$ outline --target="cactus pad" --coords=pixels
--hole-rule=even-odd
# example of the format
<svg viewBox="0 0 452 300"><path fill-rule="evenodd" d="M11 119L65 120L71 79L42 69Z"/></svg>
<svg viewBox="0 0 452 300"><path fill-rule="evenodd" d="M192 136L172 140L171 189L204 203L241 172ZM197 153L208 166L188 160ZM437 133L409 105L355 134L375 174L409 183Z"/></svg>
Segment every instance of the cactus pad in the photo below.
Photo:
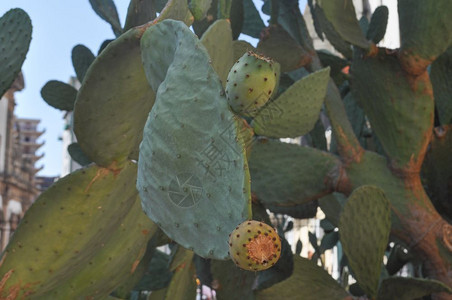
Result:
<svg viewBox="0 0 452 300"><path fill-rule="evenodd" d="M310 54L297 43L281 25L271 25L262 31L260 40L257 46L257 51L279 63L281 67L281 72L290 72L306 65L310 62L312 58Z"/></svg>
<svg viewBox="0 0 452 300"><path fill-rule="evenodd" d="M297 81L275 100L271 102L258 112L251 125L257 134L275 138L296 137L306 134L313 128L319 116L326 92L329 79L329 66Z"/></svg>
<svg viewBox="0 0 452 300"><path fill-rule="evenodd" d="M104 167L108 167L115 163L119 165L125 162L128 158L138 159L138 148L146 118L154 102L155 96L154 91L149 87L142 67L139 43L141 32L136 28L129 31L116 40L110 43L94 61L85 76L84 82L79 91L74 111L74 131L80 146L83 151L91 160Z"/></svg>
<svg viewBox="0 0 452 300"><path fill-rule="evenodd" d="M362 58L357 52L351 68L351 72L353 85L351 87L353 97L363 109L369 120L373 129L387 154L392 160L393 167L398 169L407 168L419 168L425 153L426 147L431 135L434 111L434 105L432 97L432 87L427 75L414 80L405 74L401 68L396 55L386 53L385 49L381 49L375 57Z"/></svg>
<svg viewBox="0 0 452 300"><path fill-rule="evenodd" d="M400 62L404 70L411 74L422 74L430 64L450 46L452 42L452 19L449 12L452 11L452 2L448 0L425 1L399 0L398 5L401 46L399 57L400 57Z"/></svg>
<svg viewBox="0 0 452 300"><path fill-rule="evenodd" d="M269 268L276 264L281 254L281 241L274 228L262 222L254 221L250 220L242 223L230 234L229 241L229 249L230 255L236 265L243 269L253 271L261 271Z"/></svg>
<svg viewBox="0 0 452 300"><path fill-rule="evenodd" d="M111 25L112 29L116 36L118 36L122 33L122 29L119 18L117 10L113 0L89 0L90 3L93 9L100 17Z"/></svg>
<svg viewBox="0 0 452 300"><path fill-rule="evenodd" d="M74 142L67 147L67 150L72 159L80 165L82 166L86 166L93 162L88 158L86 156L81 149L77 142Z"/></svg>
<svg viewBox="0 0 452 300"><path fill-rule="evenodd" d="M19 73L28 51L31 40L32 28L31 21L27 13L21 9L16 8L8 11L0 19L0 39L1 43L0 56L0 95L2 96L10 87Z"/></svg>
<svg viewBox="0 0 452 300"><path fill-rule="evenodd" d="M332 189L329 185L332 179L329 174L338 174L341 164L337 158L325 152L312 148L304 147L272 140L261 140L252 146L249 163L252 182L252 191L264 205L291 206L308 202L312 200L317 195L326 194Z"/></svg>
<svg viewBox="0 0 452 300"><path fill-rule="evenodd" d="M74 103L76 99L77 95L77 90L72 86L60 81L52 80L47 82L41 90L41 94L42 98L46 101L46 103L55 108L66 111L72 111L74 108Z"/></svg>
<svg viewBox="0 0 452 300"><path fill-rule="evenodd" d="M89 67L94 60L95 58L94 54L92 53L90 49L83 45L78 44L74 47L71 54L72 62L75 72L80 83L82 83L85 75Z"/></svg>
<svg viewBox="0 0 452 300"><path fill-rule="evenodd" d="M227 77L226 92L228 102L233 111L243 116L254 117L259 109L265 105L275 91L278 80L277 77L277 70L274 63L271 59L261 56L250 51L244 54L232 67Z"/></svg>
<svg viewBox="0 0 452 300"><path fill-rule="evenodd" d="M229 110L219 78L209 63L209 56L203 45L191 31L182 22L167 20L148 29L143 36L142 43L143 59L147 77L151 85L158 88L157 99L146 124L140 149L139 167L137 186L141 196L144 209L149 217L160 226L168 236L184 247L191 249L203 257L222 259L228 258L228 235L236 225L248 218L250 201L249 176L244 143L239 133L243 122Z"/></svg>
<svg viewBox="0 0 452 300"><path fill-rule="evenodd" d="M390 203L381 189L374 186L363 186L354 190L346 203L340 216L339 227L340 240L351 267L359 284L369 297L376 297L383 259L384 253L388 242L391 225L391 219ZM356 225L361 223L361 227Z"/></svg>
<svg viewBox="0 0 452 300"><path fill-rule="evenodd" d="M343 300L348 298L348 294L327 272L317 265L314 261L296 255L293 257L294 261L294 268L292 276L287 279L268 288L260 291L257 291L255 299L260 300L287 299L320 299Z"/></svg>
<svg viewBox="0 0 452 300"><path fill-rule="evenodd" d="M363 34L360 28L358 21L356 17L355 9L352 1L346 0L338 0L334 1L328 0L322 0L318 1L324 12L326 17L343 39L347 41L356 46L366 49L369 47L370 43L366 39Z"/></svg>
<svg viewBox="0 0 452 300"><path fill-rule="evenodd" d="M452 45L449 49L436 59L431 66L430 77L432 84L436 109L439 121L441 125L452 124L452 101L449 100L452 94Z"/></svg>
<svg viewBox="0 0 452 300"><path fill-rule="evenodd" d="M233 64L233 55L232 32L229 20L221 19L214 22L202 36L201 41L206 48L211 59L213 68L217 73L224 86L226 82L229 70Z"/></svg>
<svg viewBox="0 0 452 300"><path fill-rule="evenodd" d="M387 25L389 12L388 8L385 6L380 6L378 7L377 7L372 15L370 23L366 35L368 39L373 41L377 45L383 38L386 32Z"/></svg>
<svg viewBox="0 0 452 300"><path fill-rule="evenodd" d="M159 229L153 222L152 223L142 211L140 198L137 196L133 205L121 222L111 234L109 238L102 247L90 260L80 265L81 269L72 277L66 281L59 282L58 287L54 289L43 297L43 299L85 299L93 297L108 296L114 288L126 280L129 276L135 272L136 265L144 254L147 242Z"/></svg>
<svg viewBox="0 0 452 300"><path fill-rule="evenodd" d="M212 0L192 0L191 2L190 0L189 8L191 12L195 19L196 20L201 20L205 18L207 13L211 6L212 2Z"/></svg>
<svg viewBox="0 0 452 300"><path fill-rule="evenodd" d="M78 170L61 179L40 195L27 212L3 254L3 263L0 268L0 275L12 270L14 271L4 285L1 296L15 290L19 290L19 296L29 292L37 296L55 288L63 281L68 279L81 270L83 265L91 261L110 239L112 235L121 225L124 218L133 206L137 198L137 192L133 184L137 169L136 165L129 162L121 172L114 173L106 169L93 166Z"/></svg>
<svg viewBox="0 0 452 300"><path fill-rule="evenodd" d="M418 299L429 295L433 293L442 293L440 292L449 293L449 298L452 294L452 289L443 283L439 281L427 279L417 278L395 277L390 277L392 278L383 279L381 286L378 293L377 300L407 300Z"/></svg>

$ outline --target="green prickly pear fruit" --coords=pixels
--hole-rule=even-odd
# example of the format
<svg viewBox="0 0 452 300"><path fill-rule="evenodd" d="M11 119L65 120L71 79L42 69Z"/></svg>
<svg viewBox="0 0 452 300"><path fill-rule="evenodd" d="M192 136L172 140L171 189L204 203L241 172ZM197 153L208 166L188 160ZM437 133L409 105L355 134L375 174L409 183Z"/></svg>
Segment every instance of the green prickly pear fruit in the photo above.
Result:
<svg viewBox="0 0 452 300"><path fill-rule="evenodd" d="M242 223L229 235L229 252L232 259L236 265L245 270L260 271L270 268L277 262L281 254L281 240L274 228L262 222L250 220Z"/></svg>
<svg viewBox="0 0 452 300"><path fill-rule="evenodd" d="M232 67L228 75L226 87L226 93L229 105L231 106L232 110L240 115L250 117L254 117L259 109L266 104L274 92L277 84L277 73L274 62L270 59L259 55L251 51L249 51L242 56Z"/></svg>

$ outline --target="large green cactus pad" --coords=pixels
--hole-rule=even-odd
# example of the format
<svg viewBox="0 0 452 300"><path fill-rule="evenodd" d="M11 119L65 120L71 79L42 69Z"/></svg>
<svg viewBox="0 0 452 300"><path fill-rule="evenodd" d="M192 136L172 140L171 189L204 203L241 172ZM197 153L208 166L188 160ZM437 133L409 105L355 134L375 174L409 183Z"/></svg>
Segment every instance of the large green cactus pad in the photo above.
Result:
<svg viewBox="0 0 452 300"><path fill-rule="evenodd" d="M338 300L345 299L349 296L345 290L324 270L313 261L294 255L294 268L292 276L285 280L269 288L257 292L255 299L260 300L287 299L325 299Z"/></svg>
<svg viewBox="0 0 452 300"><path fill-rule="evenodd" d="M339 160L326 152L320 151L312 148L270 140L260 140L253 145L249 162L252 181L252 191L264 205L284 206L301 204L308 202L332 191L334 174L339 174L341 164Z"/></svg>
<svg viewBox="0 0 452 300"><path fill-rule="evenodd" d="M295 83L276 99L272 101L259 111L251 124L257 134L275 138L292 137L297 137L308 133L314 126L319 116L324 99L329 79L329 66L301 79Z"/></svg>
<svg viewBox="0 0 452 300"><path fill-rule="evenodd" d="M209 57L203 45L182 22L167 20L148 29L143 36L142 43L143 58L147 76L151 84L158 88L157 99L147 121L140 150L139 166L137 187L141 194L144 209L150 218L159 225L168 236L186 248L193 249L199 256L223 259L228 258L228 234L247 217L250 198L248 169L243 142L238 135L242 121L232 114L228 108L219 78L209 63Z"/></svg>
<svg viewBox="0 0 452 300"><path fill-rule="evenodd" d="M8 11L0 19L0 39L1 43L0 54L0 98L9 89L14 80L15 80L21 69L30 45L32 30L31 20L26 12L21 9L16 8Z"/></svg>
<svg viewBox="0 0 452 300"><path fill-rule="evenodd" d="M157 232L158 228L153 222L152 223L142 211L140 199L137 194L133 206L111 234L109 238L102 247L90 260L81 264L81 269L66 281L60 281L57 287L47 294L42 297L42 299L86 299L86 298L107 296L120 284L135 272L138 263L145 252L147 241Z"/></svg>
<svg viewBox="0 0 452 300"><path fill-rule="evenodd" d="M352 1L346 0L337 0L333 1L329 0L320 0L318 1L324 12L326 17L340 35L345 40L356 46L366 49L369 47L370 43L366 39L361 30L357 19L354 6Z"/></svg>
<svg viewBox="0 0 452 300"><path fill-rule="evenodd" d="M421 0L398 0L398 6L401 42L400 57L404 69L408 72L414 74L419 74L425 71L428 65L451 45L452 41L452 18L449 17L452 10L452 2L448 0L425 1Z"/></svg>
<svg viewBox="0 0 452 300"><path fill-rule="evenodd" d="M345 205L342 212L339 223L339 228L340 240L351 267L359 284L366 294L372 298L376 296L384 254L388 241L391 225L391 214L389 201L381 189L374 186L363 186L354 190Z"/></svg>
<svg viewBox="0 0 452 300"><path fill-rule="evenodd" d="M148 114L155 100L155 94L147 82L144 73L141 59L140 40L144 30L152 24L146 24L141 27L135 27L108 45L96 59L88 70L84 83L79 92L75 106L74 117L74 130L81 148L91 160L104 167L118 168L128 159L138 159L138 148L141 141L142 131ZM186 0L170 0L157 19L152 22L157 23L167 18L182 20L190 24L191 20Z"/></svg>
<svg viewBox="0 0 452 300"><path fill-rule="evenodd" d="M373 130L376 134L386 153L393 161L393 167L400 168L409 168L418 166L423 156L426 145L430 137L431 128L433 123L433 115L434 105L432 97L432 88L427 76L416 80L409 78L402 70L395 54L387 54L382 48L379 52L375 57L364 58L357 53L351 68L353 97L364 110L370 121Z"/></svg>
<svg viewBox="0 0 452 300"><path fill-rule="evenodd" d="M392 277L391 278L387 278L382 281L381 286L378 292L377 300L409 300L421 298L425 296L429 295L433 293L440 293L442 292L452 294L452 289L440 281L418 278Z"/></svg>
<svg viewBox="0 0 452 300"><path fill-rule="evenodd" d="M58 109L66 111L72 111L74 108L74 103L76 99L77 95L77 90L72 86L63 82L55 80L50 80L52 81L47 82L41 90L41 95L45 102L51 106Z"/></svg>
<svg viewBox="0 0 452 300"><path fill-rule="evenodd" d="M110 43L106 49L96 58L86 74L84 82L79 91L74 111L74 130L82 150L91 160L104 167L108 167L115 162L120 165L129 158L138 159L138 148L146 118L154 102L155 96L154 91L149 87L142 67L139 43L142 32L136 28L129 31L116 40Z"/></svg>
<svg viewBox="0 0 452 300"><path fill-rule="evenodd" d="M202 36L201 41L206 48L211 58L212 66L225 86L229 71L234 63L233 58L233 54L232 33L230 23L227 19L221 19L214 22Z"/></svg>
<svg viewBox="0 0 452 300"><path fill-rule="evenodd" d="M63 178L43 193L39 197L28 211L3 254L3 263L0 268L0 275L11 271L12 275L7 280L0 296L4 296L13 290L19 290L19 295L32 291L36 296L55 288L62 282L78 272L85 263L89 262L104 245L118 228L137 198L137 192L133 184L137 169L136 164L128 163L123 170L118 173L114 173L106 169L95 166L78 170Z"/></svg>

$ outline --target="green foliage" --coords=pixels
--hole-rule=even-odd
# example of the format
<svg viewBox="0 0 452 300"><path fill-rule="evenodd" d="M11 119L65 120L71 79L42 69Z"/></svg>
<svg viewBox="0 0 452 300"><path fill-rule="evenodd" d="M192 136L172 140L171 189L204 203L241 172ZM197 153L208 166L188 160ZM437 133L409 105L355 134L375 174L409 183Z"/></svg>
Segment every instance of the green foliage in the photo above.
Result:
<svg viewBox="0 0 452 300"><path fill-rule="evenodd" d="M191 2L190 0L189 8L191 12L195 19L196 20L201 20L205 18L207 13L207 12L211 6L212 2L212 0L192 0Z"/></svg>
<svg viewBox="0 0 452 300"><path fill-rule="evenodd" d="M265 26L252 0L243 0L244 20L243 22L242 33L250 36L255 38L259 38L262 30Z"/></svg>
<svg viewBox="0 0 452 300"><path fill-rule="evenodd" d="M325 68L299 80L276 99L259 111L251 124L257 134L275 138L291 137L295 137L303 135L309 132L314 126L319 116L320 110L325 96L326 88L329 78L329 68Z"/></svg>
<svg viewBox="0 0 452 300"><path fill-rule="evenodd" d="M340 52L343 56L347 58L351 58L352 54L351 46L348 42L344 40L336 30L331 22L327 18L323 10L323 8L318 5L315 5L314 10L312 14L318 21L318 31L322 31L325 35L328 40L333 46L336 50Z"/></svg>
<svg viewBox="0 0 452 300"><path fill-rule="evenodd" d="M67 149L67 150L70 155L72 159L82 166L86 166L93 162L88 158L86 156L83 152L77 142L74 143L70 144Z"/></svg>
<svg viewBox="0 0 452 300"><path fill-rule="evenodd" d="M0 19L0 39L1 43L0 56L0 95L2 96L10 87L21 70L22 65L25 59L31 41L32 27L31 21L27 13L21 9L17 9L8 10Z"/></svg>
<svg viewBox="0 0 452 300"><path fill-rule="evenodd" d="M4 274L11 270L14 270L2 290L2 297L16 289L20 290L19 295L29 292L34 292L36 296L55 289L63 282L70 279L85 268L91 268L90 262L97 261L99 256L114 256L115 251L99 254L105 246L114 247L118 244L116 233L121 227L126 217L137 201L137 192L133 186L129 184L130 178L136 178L137 166L131 162L118 174L114 174L108 170L95 166L79 170L63 178L42 194L28 211L20 226L3 254L4 261L0 268L0 274ZM138 216L134 213L138 227L142 226L137 219ZM152 224L146 218L140 221ZM138 251L131 256L138 257ZM132 242L140 243L132 237ZM126 230L131 235L133 230ZM115 261L107 262L115 265ZM123 237L121 243L126 242Z"/></svg>
<svg viewBox="0 0 452 300"><path fill-rule="evenodd" d="M385 34L388 20L389 11L387 7L385 6L380 6L375 9L375 10L372 16L366 36L368 40L370 40L377 44L382 40Z"/></svg>
<svg viewBox="0 0 452 300"><path fill-rule="evenodd" d="M122 29L119 18L117 10L113 0L89 0L90 3L94 11L104 20L110 24L115 35L118 36L122 34Z"/></svg>
<svg viewBox="0 0 452 300"><path fill-rule="evenodd" d="M148 84L142 66L140 44L140 30L132 29L111 43L98 57L92 64L85 76L83 85L80 89L76 100L74 115L74 130L81 148L87 157L101 166L107 167L114 163L119 166L129 158L138 159L138 147L141 140L142 131L149 111L153 105L155 97L155 93ZM122 59L118 60L119 55Z"/></svg>
<svg viewBox="0 0 452 300"><path fill-rule="evenodd" d="M252 181L252 190L264 205L287 206L293 206L311 201L316 195L328 193L331 189L329 185L328 174L338 171L339 161L333 156L321 151L312 148L270 140L260 140L253 144L250 160L250 170Z"/></svg>
<svg viewBox="0 0 452 300"><path fill-rule="evenodd" d="M310 54L298 44L282 26L278 25L271 25L261 32L260 40L257 46L257 52L269 57L270 57L281 65L281 72L287 72L292 71L304 66L310 62L311 58Z"/></svg>
<svg viewBox="0 0 452 300"><path fill-rule="evenodd" d="M213 68L220 78L221 81L225 87L228 74L234 62L233 53L232 31L230 26L230 22L224 19L220 19L213 23L204 33L201 38L201 42L206 48L209 54Z"/></svg>
<svg viewBox="0 0 452 300"><path fill-rule="evenodd" d="M346 203L340 217L339 226L340 239L345 253L358 282L368 296L375 297L377 293L381 267L383 261L383 257L388 241L390 230L390 205L388 200L380 188L372 186L362 186L353 192ZM356 226L356 224L361 224L361 226Z"/></svg>
<svg viewBox="0 0 452 300"><path fill-rule="evenodd" d="M369 47L369 43L364 36L359 26L354 7L352 1L346 0L338 0L334 1L328 0L318 0L318 1L324 12L325 16L342 38L348 42L356 46L366 49Z"/></svg>
<svg viewBox="0 0 452 300"><path fill-rule="evenodd" d="M90 49L83 45L77 45L73 47L72 52L72 62L75 72L80 83L82 83L86 73L90 65L91 65L95 58L94 54L92 53Z"/></svg>
<svg viewBox="0 0 452 300"><path fill-rule="evenodd" d="M44 100L51 106L58 109L68 111L72 111L74 108L74 103L76 99L77 95L77 90L72 86L63 82L55 80L50 80L52 81L47 82L41 90L41 95Z"/></svg>
<svg viewBox="0 0 452 300"><path fill-rule="evenodd" d="M353 84L351 88L353 97L364 110L387 155L393 160L394 167L403 168L418 164L422 154L423 148L431 130L434 104L431 94L431 84L423 78L414 81L408 77L398 75L403 72L395 55L388 54L381 49L375 57L363 57L357 51L352 64L351 71Z"/></svg>
<svg viewBox="0 0 452 300"><path fill-rule="evenodd" d="M129 4L127 15L124 27L124 32L136 26L142 25L155 19L157 11L160 12L162 8L159 8L155 0L132 0Z"/></svg>
<svg viewBox="0 0 452 300"><path fill-rule="evenodd" d="M158 90L155 104L146 124L140 149L139 167L137 187L142 198L144 210L163 230L170 237L186 248L192 249L200 256L219 259L227 258L228 246L226 242L229 234L236 226L247 218L250 198L248 168L243 145L237 135L240 124L236 117L228 109L220 81L209 63L209 57L203 45L183 23L169 20L148 28L142 39L143 59L147 77L153 87ZM212 160L212 153L230 161ZM162 58L160 49L173 49ZM201 91L196 86L205 86ZM201 112L204 117L199 118ZM157 58L159 63L155 64Z"/></svg>
<svg viewBox="0 0 452 300"><path fill-rule="evenodd" d="M346 291L324 270L321 268L314 262L298 256L294 256L294 268L293 275L288 279L269 288L256 292L256 300L277 299L289 299L295 295L297 298L304 299L345 299L348 295Z"/></svg>
<svg viewBox="0 0 452 300"><path fill-rule="evenodd" d="M435 128L431 143L426 155L422 168L422 172L424 183L427 187L427 192L435 206L444 215L448 217L446 218L452 219L452 204L450 200L452 196L452 168L450 167L452 164L452 157L450 154L450 149L452 149L452 125L449 125Z"/></svg>
<svg viewBox="0 0 452 300"><path fill-rule="evenodd" d="M449 47L447 51L440 55L437 60L435 60L431 66L430 77L432 84L435 101L436 110L440 124L443 125L452 124L452 101L450 101L450 95L452 95L452 81L449 79L452 78L452 47Z"/></svg>
<svg viewBox="0 0 452 300"><path fill-rule="evenodd" d="M179 246L176 251L175 256L171 262L170 269L173 273L171 281L166 289L165 295L163 299L172 299L177 300L194 299L196 295L196 284L194 279L195 271L194 267L193 260L194 253Z"/></svg>
<svg viewBox="0 0 452 300"><path fill-rule="evenodd" d="M452 20L449 13L452 9L452 2L445 0L432 1L410 0L399 0L398 6L401 42L400 57L400 61L404 69L409 73L418 75L424 72L428 65L446 50L452 44Z"/></svg>
<svg viewBox="0 0 452 300"><path fill-rule="evenodd" d="M420 298L429 295L433 293L445 292L452 293L452 289L441 282L435 280L421 279L416 278L394 277L390 277L382 281L381 286L377 298L379 300L408 300Z"/></svg>
<svg viewBox="0 0 452 300"><path fill-rule="evenodd" d="M169 255L166 254L156 249L153 254L150 262L149 267L145 274L137 285L133 289L140 291L155 291L167 287L169 284L173 275L169 269Z"/></svg>

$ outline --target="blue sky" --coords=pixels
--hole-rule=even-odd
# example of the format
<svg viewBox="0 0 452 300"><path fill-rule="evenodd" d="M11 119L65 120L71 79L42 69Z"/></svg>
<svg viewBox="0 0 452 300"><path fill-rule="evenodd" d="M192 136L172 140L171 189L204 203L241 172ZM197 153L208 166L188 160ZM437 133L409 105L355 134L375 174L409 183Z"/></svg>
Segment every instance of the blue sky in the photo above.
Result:
<svg viewBox="0 0 452 300"><path fill-rule="evenodd" d="M73 47L78 44L84 44L96 55L99 47L104 40L114 38L110 25L97 16L91 7L88 0L73 1L51 0L42 1L32 0L1 0L0 5L0 16L12 8L21 8L28 13L32 21L33 29L31 45L22 69L25 80L25 90L16 93L16 100L17 104L15 113L18 117L40 119L41 121L39 129L45 129L45 134L41 136L40 141L45 141L44 146L39 149L37 153L45 153L45 157L37 162L37 167L44 165L44 169L38 174L44 176L57 176L61 173L62 144L58 139L63 133L63 113L47 105L41 97L40 90L48 80L58 80L66 82L70 77L75 75L71 60L71 52ZM114 0L123 26L126 15L129 0ZM260 0L254 0L258 8L263 4Z"/></svg>

